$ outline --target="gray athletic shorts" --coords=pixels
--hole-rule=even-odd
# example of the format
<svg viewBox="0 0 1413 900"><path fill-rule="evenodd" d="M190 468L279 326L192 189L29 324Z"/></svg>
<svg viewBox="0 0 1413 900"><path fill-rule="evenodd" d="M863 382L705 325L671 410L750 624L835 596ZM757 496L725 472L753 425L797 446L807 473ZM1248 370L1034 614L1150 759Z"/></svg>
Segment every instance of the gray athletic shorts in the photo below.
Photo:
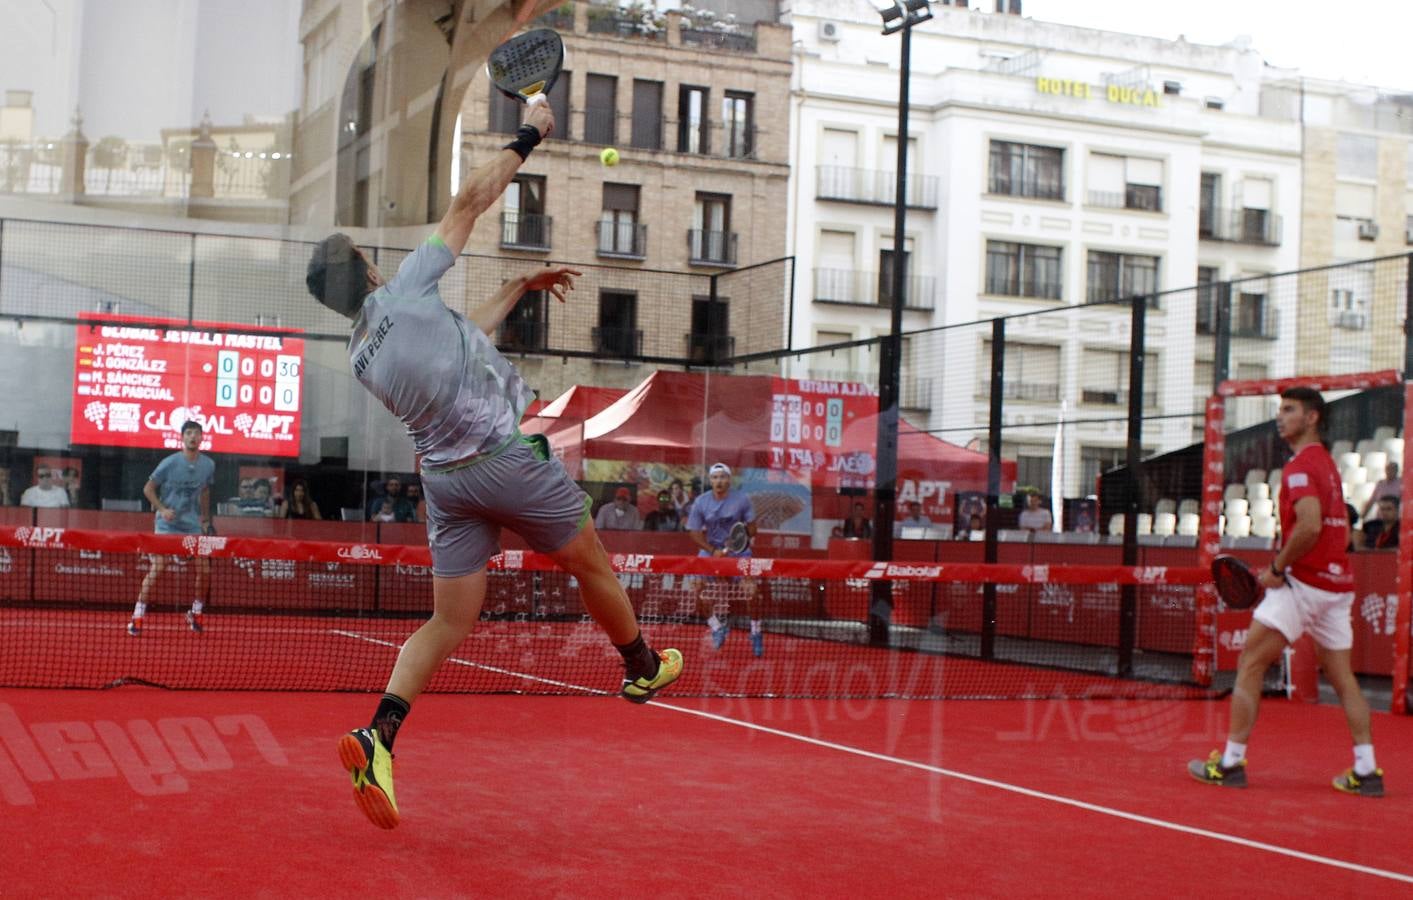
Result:
<svg viewBox="0 0 1413 900"><path fill-rule="evenodd" d="M590 499L568 475L559 459L544 455L535 444L519 436L502 449L472 463L444 471L424 471L420 477L426 502L428 537L435 576L456 577L477 572L500 550L499 539L502 526L518 533L536 552L556 552L571 540L587 522Z"/></svg>

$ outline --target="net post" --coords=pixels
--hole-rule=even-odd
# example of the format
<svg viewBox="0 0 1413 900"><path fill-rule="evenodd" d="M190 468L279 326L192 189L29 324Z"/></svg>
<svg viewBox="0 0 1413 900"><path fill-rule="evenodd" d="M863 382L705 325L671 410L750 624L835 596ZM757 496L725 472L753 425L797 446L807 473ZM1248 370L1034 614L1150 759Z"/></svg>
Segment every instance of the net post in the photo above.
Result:
<svg viewBox="0 0 1413 900"><path fill-rule="evenodd" d="M1220 518L1223 500L1225 465L1225 398L1215 390L1207 401L1205 413L1203 463L1197 564L1201 568L1210 569L1212 560L1220 551ZM1194 632L1192 674L1194 682L1203 687L1211 685L1215 672L1215 645L1217 596L1213 585L1205 584L1196 587L1194 601Z"/></svg>
<svg viewBox="0 0 1413 900"><path fill-rule="evenodd" d="M1219 385L1230 378L1231 333L1231 299L1232 285L1229 280L1218 285L1215 299L1214 320L1214 350L1212 391L1216 392Z"/></svg>
<svg viewBox="0 0 1413 900"><path fill-rule="evenodd" d="M1143 401L1144 397L1145 341L1147 296L1136 296L1131 301L1129 388L1125 476L1127 482L1122 553L1123 565L1132 567L1138 564L1138 522L1141 489ZM1118 643L1118 676L1129 677L1133 674L1133 654L1136 637L1137 585L1125 584L1121 590Z"/></svg>
<svg viewBox="0 0 1413 900"><path fill-rule="evenodd" d="M1005 343L1005 318L992 319L992 356L991 360L988 447L987 514L985 520L984 562L996 563L999 555L999 525L998 510L1002 472L1002 460L1001 456ZM980 652L981 659L994 659L997 617L997 597L996 584L988 579L983 588Z"/></svg>

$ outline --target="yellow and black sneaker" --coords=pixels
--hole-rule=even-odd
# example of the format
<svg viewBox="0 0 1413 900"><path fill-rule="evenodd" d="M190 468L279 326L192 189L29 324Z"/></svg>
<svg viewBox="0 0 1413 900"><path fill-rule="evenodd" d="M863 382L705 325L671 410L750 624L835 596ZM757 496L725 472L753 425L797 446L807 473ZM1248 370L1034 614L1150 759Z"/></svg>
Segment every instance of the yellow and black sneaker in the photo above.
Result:
<svg viewBox="0 0 1413 900"><path fill-rule="evenodd" d="M1383 769L1375 769L1372 773L1363 776L1357 775L1351 767L1333 780L1332 785L1335 789L1345 793L1371 797L1384 797Z"/></svg>
<svg viewBox="0 0 1413 900"><path fill-rule="evenodd" d="M1189 774L1199 782L1224 787L1247 788L1246 760L1241 760L1235 766L1227 767L1222 766L1222 752L1214 749L1206 760L1191 760L1188 765Z"/></svg>
<svg viewBox="0 0 1413 900"><path fill-rule="evenodd" d="M373 824L384 829L394 829L400 820L395 801L392 777L392 755L381 742L375 729L359 728L343 736L338 746L340 760L352 776L356 803Z"/></svg>
<svg viewBox="0 0 1413 900"><path fill-rule="evenodd" d="M629 701L640 704L648 702L658 691L674 682L681 674L683 667L683 657L678 649L666 649L658 653L660 665L656 676L651 679L640 677L633 679L624 678L621 692L622 696Z"/></svg>

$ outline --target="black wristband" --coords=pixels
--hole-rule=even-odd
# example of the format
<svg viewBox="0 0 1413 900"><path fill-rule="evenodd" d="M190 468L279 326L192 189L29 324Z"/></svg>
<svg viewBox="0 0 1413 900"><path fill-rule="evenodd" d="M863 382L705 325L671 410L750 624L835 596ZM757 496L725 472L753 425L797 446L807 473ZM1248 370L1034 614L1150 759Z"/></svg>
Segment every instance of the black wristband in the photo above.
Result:
<svg viewBox="0 0 1413 900"><path fill-rule="evenodd" d="M542 136L537 128L528 124L521 124L517 130L515 138L501 149L510 149L518 154L524 162L530 153L542 140Z"/></svg>

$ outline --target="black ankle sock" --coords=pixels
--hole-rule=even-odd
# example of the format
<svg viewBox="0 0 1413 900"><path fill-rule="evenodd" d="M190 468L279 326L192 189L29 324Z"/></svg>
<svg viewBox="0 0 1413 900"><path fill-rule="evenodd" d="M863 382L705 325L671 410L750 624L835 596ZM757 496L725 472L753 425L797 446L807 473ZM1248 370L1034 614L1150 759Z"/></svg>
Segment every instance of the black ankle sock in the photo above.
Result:
<svg viewBox="0 0 1413 900"><path fill-rule="evenodd" d="M614 644L624 659L628 678L633 679L641 677L650 679L656 676L660 665L659 658L645 642L641 633L631 642L625 645Z"/></svg>
<svg viewBox="0 0 1413 900"><path fill-rule="evenodd" d="M370 727L377 730L379 739L390 752L398 731L403 721L410 711L410 706L405 700L391 693L384 693L375 713Z"/></svg>

